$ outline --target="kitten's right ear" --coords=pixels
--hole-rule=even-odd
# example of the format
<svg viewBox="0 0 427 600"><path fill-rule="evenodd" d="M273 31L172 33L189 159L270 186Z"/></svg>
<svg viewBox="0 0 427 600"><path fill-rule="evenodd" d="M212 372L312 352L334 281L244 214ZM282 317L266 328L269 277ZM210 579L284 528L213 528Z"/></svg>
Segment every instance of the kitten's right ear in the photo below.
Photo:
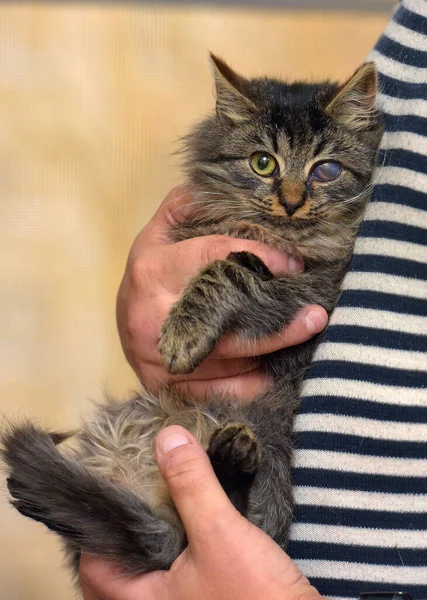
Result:
<svg viewBox="0 0 427 600"><path fill-rule="evenodd" d="M256 107L250 99L245 94L245 80L236 73L222 60L211 53L210 56L214 76L216 91L216 110L219 117L224 118L236 123L240 123L251 119L257 111Z"/></svg>

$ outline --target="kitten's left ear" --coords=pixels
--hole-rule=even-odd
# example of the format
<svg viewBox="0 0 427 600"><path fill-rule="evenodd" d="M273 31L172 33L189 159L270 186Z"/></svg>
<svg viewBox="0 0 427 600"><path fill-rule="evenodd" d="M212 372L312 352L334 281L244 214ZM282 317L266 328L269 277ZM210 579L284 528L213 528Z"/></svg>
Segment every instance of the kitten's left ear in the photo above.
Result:
<svg viewBox="0 0 427 600"><path fill-rule="evenodd" d="M350 129L359 130L368 127L377 114L376 105L376 97L378 89L377 71L374 62L363 64L350 79L342 86L326 108L326 113L331 117Z"/></svg>
<svg viewBox="0 0 427 600"><path fill-rule="evenodd" d="M210 56L214 76L216 91L216 108L218 116L229 120L236 123L250 120L257 111L255 104L245 95L245 86L246 80L233 71L225 62L211 53Z"/></svg>

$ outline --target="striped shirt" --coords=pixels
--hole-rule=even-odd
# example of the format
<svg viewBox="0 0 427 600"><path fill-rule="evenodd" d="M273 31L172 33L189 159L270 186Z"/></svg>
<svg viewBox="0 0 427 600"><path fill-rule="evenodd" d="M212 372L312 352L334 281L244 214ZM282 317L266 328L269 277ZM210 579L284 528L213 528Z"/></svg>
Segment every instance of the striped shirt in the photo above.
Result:
<svg viewBox="0 0 427 600"><path fill-rule="evenodd" d="M380 76L380 104L384 114L385 132L374 177L377 185L356 242L352 263L344 283L344 290L304 386L301 410L295 424L297 435L293 474L296 508L289 553L320 593L331 598L356 598L359 592L408 591L416 598L427 598L427 193L427 0L403 0L369 58L377 64Z"/></svg>

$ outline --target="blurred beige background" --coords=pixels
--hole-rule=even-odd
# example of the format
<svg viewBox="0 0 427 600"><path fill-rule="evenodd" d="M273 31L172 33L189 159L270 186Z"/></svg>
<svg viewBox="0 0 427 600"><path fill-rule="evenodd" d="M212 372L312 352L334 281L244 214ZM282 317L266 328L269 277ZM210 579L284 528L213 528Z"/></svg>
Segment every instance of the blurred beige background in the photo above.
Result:
<svg viewBox="0 0 427 600"><path fill-rule="evenodd" d="M272 74L285 77L319 77L344 78L363 61L387 20L387 12L365 14L357 12L301 12L262 8L240 9L113 4L1 3L0 12L0 415L29 415L60 429L76 425L79 413L88 406L90 398L100 398L103 386L123 395L136 381L123 357L115 327L115 296L132 240L170 188L181 180L177 158L170 155L177 147L175 141L200 116L213 107L212 84L207 66L207 49L219 53L245 74ZM40 525L24 519L7 505L2 476L0 504L0 600L68 600L75 597L56 539Z"/></svg>

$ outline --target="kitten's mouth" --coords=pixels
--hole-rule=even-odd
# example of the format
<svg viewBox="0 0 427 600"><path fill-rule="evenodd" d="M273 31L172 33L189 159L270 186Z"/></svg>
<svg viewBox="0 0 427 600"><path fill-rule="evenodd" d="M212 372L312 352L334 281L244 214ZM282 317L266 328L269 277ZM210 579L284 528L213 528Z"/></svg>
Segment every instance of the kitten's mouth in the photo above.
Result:
<svg viewBox="0 0 427 600"><path fill-rule="evenodd" d="M291 199L277 196L273 198L271 205L271 210L273 214L281 217L289 221L296 219L308 219L311 211L311 200L305 197L299 197Z"/></svg>
<svg viewBox="0 0 427 600"><path fill-rule="evenodd" d="M272 212L268 214L267 219L271 222L278 226L296 229L300 229L316 223L316 219L311 216L302 216L294 215L290 216L285 213L280 214Z"/></svg>

